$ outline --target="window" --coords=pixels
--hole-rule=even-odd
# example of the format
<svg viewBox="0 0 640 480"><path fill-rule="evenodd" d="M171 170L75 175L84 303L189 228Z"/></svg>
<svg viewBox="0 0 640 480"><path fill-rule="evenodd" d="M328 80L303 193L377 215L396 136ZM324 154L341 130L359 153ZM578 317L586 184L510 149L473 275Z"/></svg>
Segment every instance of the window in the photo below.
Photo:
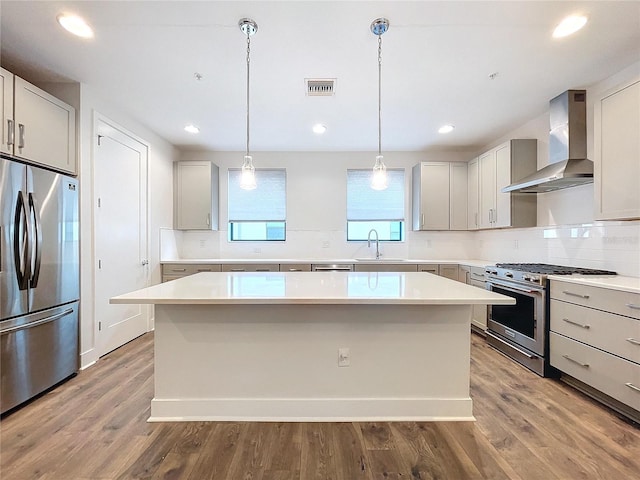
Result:
<svg viewBox="0 0 640 480"><path fill-rule="evenodd" d="M229 169L228 180L228 228L230 241L284 241L286 237L286 169L255 169L257 187L253 190L244 190L240 188L240 169Z"/></svg>
<svg viewBox="0 0 640 480"><path fill-rule="evenodd" d="M378 233L380 240L389 241L402 241L404 237L404 169L388 169L387 173L388 177L388 188L384 190L375 190L370 187L372 170L347 170L347 241L366 241L370 230L375 229Z"/></svg>

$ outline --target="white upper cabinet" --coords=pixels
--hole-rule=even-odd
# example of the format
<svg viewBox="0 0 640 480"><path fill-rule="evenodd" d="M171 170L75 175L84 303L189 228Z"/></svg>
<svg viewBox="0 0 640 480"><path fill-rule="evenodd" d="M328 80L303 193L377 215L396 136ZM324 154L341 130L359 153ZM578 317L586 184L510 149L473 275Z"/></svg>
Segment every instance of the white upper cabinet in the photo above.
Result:
<svg viewBox="0 0 640 480"><path fill-rule="evenodd" d="M32 85L19 77L14 76L14 90L13 94L14 104L14 142L12 154L17 157L72 174L76 174L76 128L75 109L44 91Z"/></svg>
<svg viewBox="0 0 640 480"><path fill-rule="evenodd" d="M2 109L2 130L0 134L0 152L8 154L13 154L12 136L14 131L13 126L13 74L5 70L0 68L0 109Z"/></svg>
<svg viewBox="0 0 640 480"><path fill-rule="evenodd" d="M414 166L412 172L412 210L413 230L466 230L467 206L467 163L431 162L423 162Z"/></svg>
<svg viewBox="0 0 640 480"><path fill-rule="evenodd" d="M594 175L595 217L599 220L634 219L640 218L640 79L609 92L597 101L594 106Z"/></svg>
<svg viewBox="0 0 640 480"><path fill-rule="evenodd" d="M478 177L479 173L479 163L478 158L474 158L467 164L467 179L468 183L467 200L467 230L475 230L479 228L479 193L478 189L479 183Z"/></svg>
<svg viewBox="0 0 640 480"><path fill-rule="evenodd" d="M536 226L537 216L537 198L535 194L529 194L513 192L502 194L501 189L522 178L536 171L537 163L537 139L515 139L506 142L479 156L478 161L478 228L527 227Z"/></svg>
<svg viewBox="0 0 640 480"><path fill-rule="evenodd" d="M218 230L219 182L219 167L209 161L181 161L174 164L174 179L175 199L174 203L175 219L175 228L179 230Z"/></svg>
<svg viewBox="0 0 640 480"><path fill-rule="evenodd" d="M468 202L467 198L468 192L468 167L466 163L462 162L450 163L450 230L467 230L467 214Z"/></svg>

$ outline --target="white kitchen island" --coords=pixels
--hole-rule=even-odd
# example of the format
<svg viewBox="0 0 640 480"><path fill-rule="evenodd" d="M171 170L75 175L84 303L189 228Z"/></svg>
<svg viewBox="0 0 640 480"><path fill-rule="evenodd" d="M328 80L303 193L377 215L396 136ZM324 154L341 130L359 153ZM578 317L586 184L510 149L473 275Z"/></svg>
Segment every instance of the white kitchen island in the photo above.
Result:
<svg viewBox="0 0 640 480"><path fill-rule="evenodd" d="M469 389L471 304L514 304L511 298L428 273L268 272L260 273L201 273L112 298L110 303L155 304L155 394L152 401L150 421L250 420L262 421L473 420Z"/></svg>

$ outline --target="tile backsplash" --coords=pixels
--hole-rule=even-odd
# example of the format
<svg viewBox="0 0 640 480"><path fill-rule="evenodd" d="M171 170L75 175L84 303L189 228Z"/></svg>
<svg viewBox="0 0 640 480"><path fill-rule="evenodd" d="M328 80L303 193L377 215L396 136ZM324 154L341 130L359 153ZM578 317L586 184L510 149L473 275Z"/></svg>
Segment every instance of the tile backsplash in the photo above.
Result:
<svg viewBox="0 0 640 480"><path fill-rule="evenodd" d="M513 261L547 263L611 270L623 275L640 277L640 221L629 222L597 222L581 224L539 227L523 229L495 230L476 232L477 250L478 257L496 260L503 262Z"/></svg>
<svg viewBox="0 0 640 480"><path fill-rule="evenodd" d="M490 230L473 232L408 232L406 241L399 243L381 242L381 251L385 257L434 260L451 259L485 259L490 262L524 262L547 263L611 270L622 275L640 277L640 221L624 222L598 222L517 229ZM368 248L366 242L345 242L345 231L288 231L286 242L228 242L226 231L179 231L163 229L161 233L161 260L238 258L247 259L348 259L374 256L374 247Z"/></svg>

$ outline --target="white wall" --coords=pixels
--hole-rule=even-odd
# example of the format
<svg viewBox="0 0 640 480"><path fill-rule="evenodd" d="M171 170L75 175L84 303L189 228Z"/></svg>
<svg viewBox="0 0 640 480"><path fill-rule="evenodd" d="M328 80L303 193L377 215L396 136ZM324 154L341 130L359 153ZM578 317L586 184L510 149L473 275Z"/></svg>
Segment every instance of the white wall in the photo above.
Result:
<svg viewBox="0 0 640 480"><path fill-rule="evenodd" d="M150 279L151 284L159 283L161 279L160 258L160 228L173 228L173 163L179 154L173 146L141 124L124 115L109 101L102 98L86 84L45 84L40 86L76 108L77 115L78 175L80 186L80 210L81 240L80 245L81 277L80 329L81 368L85 367L96 361L98 357L96 346L97 327L94 315L94 297L93 292L94 270L93 202L94 196L93 162L94 114L98 113L108 118L151 146L148 172L149 178L148 189L149 193Z"/></svg>
<svg viewBox="0 0 640 480"><path fill-rule="evenodd" d="M386 256L418 259L481 258L491 262L502 261L523 261L562 264L614 270L623 275L640 276L640 222L594 222L593 184L538 195L537 228L509 229L472 232L410 232L410 167L421 161L466 161L511 138L538 138L538 168L548 164L549 114L545 112L476 152L435 153L403 152L384 153L388 168L405 168L407 197L406 208L407 233L405 242L399 244L385 243L382 248ZM182 152L180 160L209 159L221 167L220 198L220 232L166 232L167 260L175 258L318 258L345 259L370 255L364 243L345 241L346 168L371 168L376 153L354 152L311 153L307 152L253 152L256 167L287 168L287 242L230 243L227 239L226 222L226 172L229 167L238 168L242 160L243 152ZM587 88L588 156L593 160L593 105L602 93L615 86L640 76L640 62L609 78Z"/></svg>
<svg viewBox="0 0 640 480"><path fill-rule="evenodd" d="M229 242L227 228L227 168L240 168L244 154L240 152L182 152L181 160L211 160L220 167L220 232L179 232L178 253L182 258L299 258L332 259L366 257L373 253L366 248L366 242L346 242L346 168L372 168L376 152L252 152L255 168L287 168L287 236L285 242ZM406 241L401 243L385 242L380 245L384 256L390 257L443 259L450 258L468 258L474 246L467 232L414 232L410 231L411 207L411 167L422 161L466 161L470 156L468 152L429 153L409 152L385 152L385 162L388 168L405 168L406 214Z"/></svg>

